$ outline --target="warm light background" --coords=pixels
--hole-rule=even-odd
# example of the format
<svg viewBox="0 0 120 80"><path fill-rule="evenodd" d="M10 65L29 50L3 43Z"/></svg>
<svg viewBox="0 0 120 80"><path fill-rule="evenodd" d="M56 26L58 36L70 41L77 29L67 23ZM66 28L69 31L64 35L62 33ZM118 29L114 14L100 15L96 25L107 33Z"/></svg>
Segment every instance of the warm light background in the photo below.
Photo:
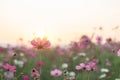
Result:
<svg viewBox="0 0 120 80"><path fill-rule="evenodd" d="M27 41L33 38L33 34L35 34L35 33L41 37L41 36L46 35L50 39L52 43L56 43L60 41L60 37L62 40L62 42L66 42L70 40L76 39L82 34L87 34L92 35L93 32L95 32L95 27L100 27L100 26L104 27L104 32L103 30L101 34L100 31L96 30L97 35L103 35L107 37L111 37L110 36L119 38L119 30L111 30L115 27L120 25L120 0L0 0L0 43L4 44L9 43L15 43L13 44L19 43L18 40L19 37L22 37Z"/></svg>

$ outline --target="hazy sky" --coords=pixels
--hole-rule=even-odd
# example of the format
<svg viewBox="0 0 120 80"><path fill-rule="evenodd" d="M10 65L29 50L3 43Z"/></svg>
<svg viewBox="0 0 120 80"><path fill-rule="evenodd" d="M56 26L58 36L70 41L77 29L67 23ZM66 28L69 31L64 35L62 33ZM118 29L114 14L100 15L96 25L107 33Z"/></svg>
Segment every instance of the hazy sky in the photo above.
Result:
<svg viewBox="0 0 120 80"><path fill-rule="evenodd" d="M27 40L32 38L34 32L40 36L43 35L47 35L53 42L58 38L62 38L65 40L69 40L72 38L78 37L80 33L81 34L88 33L92 33L94 27L104 26L106 35L110 36L112 34L108 34L109 31L110 33L111 28L116 26L119 25L120 25L120 0L0 0L0 43L4 42L5 43L11 42L15 42L17 38L22 37L23 37Z"/></svg>

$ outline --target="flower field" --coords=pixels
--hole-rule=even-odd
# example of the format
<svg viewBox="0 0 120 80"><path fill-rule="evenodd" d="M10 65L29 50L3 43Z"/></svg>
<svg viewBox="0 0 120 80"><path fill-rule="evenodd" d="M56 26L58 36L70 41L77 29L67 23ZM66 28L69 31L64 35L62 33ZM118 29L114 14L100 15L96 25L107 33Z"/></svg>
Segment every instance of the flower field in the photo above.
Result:
<svg viewBox="0 0 120 80"><path fill-rule="evenodd" d="M67 45L63 47L60 46L52 47L52 45L49 40L45 39L47 38L40 39L42 38L36 38L32 40L31 39L30 45L31 43L32 47L28 47L23 44L24 45L14 47L8 46L6 47L8 48L0 47L0 80L120 80L120 42L116 41L115 41L111 38L107 38L105 41L105 43L102 42L102 37L96 37L96 42L93 42L92 39L85 35L83 35L80 39L79 41L73 41L71 42Z"/></svg>

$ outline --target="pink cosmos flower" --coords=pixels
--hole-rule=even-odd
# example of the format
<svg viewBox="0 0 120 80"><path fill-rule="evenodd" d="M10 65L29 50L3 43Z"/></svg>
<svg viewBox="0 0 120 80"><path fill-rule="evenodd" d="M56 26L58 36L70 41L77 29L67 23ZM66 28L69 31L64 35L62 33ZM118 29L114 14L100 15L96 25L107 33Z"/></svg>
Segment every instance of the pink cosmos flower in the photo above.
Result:
<svg viewBox="0 0 120 80"><path fill-rule="evenodd" d="M79 65L78 65L74 68L77 70L81 70L83 68Z"/></svg>
<svg viewBox="0 0 120 80"><path fill-rule="evenodd" d="M87 64L83 63L80 63L80 65L78 65L74 68L77 70L83 70L83 69L88 71L93 70L97 69L96 68L96 63L93 61L88 62Z"/></svg>
<svg viewBox="0 0 120 80"><path fill-rule="evenodd" d="M80 63L80 65L78 65L74 68L77 70L80 70L85 69L86 65L84 63Z"/></svg>
<svg viewBox="0 0 120 80"><path fill-rule="evenodd" d="M90 61L88 64L91 69L95 70L97 68L96 65L95 61Z"/></svg>
<svg viewBox="0 0 120 80"><path fill-rule="evenodd" d="M85 66L85 63L81 63L80 66L83 68L85 68L86 64Z"/></svg>
<svg viewBox="0 0 120 80"><path fill-rule="evenodd" d="M38 67L44 66L45 64L45 63L41 61L37 61L36 64Z"/></svg>
<svg viewBox="0 0 120 80"><path fill-rule="evenodd" d="M56 50L57 54L62 55L64 54L64 50L62 48L58 47L57 48Z"/></svg>
<svg viewBox="0 0 120 80"><path fill-rule="evenodd" d="M39 39L41 38L36 38L32 40L31 43L32 44L34 48L41 49L45 49L49 48L51 44L50 44L49 40L45 39L47 38Z"/></svg>
<svg viewBox="0 0 120 80"><path fill-rule="evenodd" d="M102 37L99 36L95 39L97 40L97 44L101 44L102 42Z"/></svg>
<svg viewBox="0 0 120 80"><path fill-rule="evenodd" d="M107 42L109 43L113 41L112 40L111 38L107 38L106 41Z"/></svg>
<svg viewBox="0 0 120 80"><path fill-rule="evenodd" d="M117 53L117 57L118 55L120 58L120 48Z"/></svg>
<svg viewBox="0 0 120 80"><path fill-rule="evenodd" d="M92 69L90 65L86 65L85 68L87 71L91 71L91 69Z"/></svg>
<svg viewBox="0 0 120 80"><path fill-rule="evenodd" d="M56 77L61 76L62 75L62 71L58 69L55 69L50 72L51 76Z"/></svg>
<svg viewBox="0 0 120 80"><path fill-rule="evenodd" d="M26 75L24 75L23 78L23 80L28 80L28 76Z"/></svg>
<svg viewBox="0 0 120 80"><path fill-rule="evenodd" d="M5 49L1 47L0 48L0 52L3 52Z"/></svg>
<svg viewBox="0 0 120 80"><path fill-rule="evenodd" d="M11 72L15 72L16 68L16 66L12 66L7 63L4 65L3 64L3 68L10 71Z"/></svg>
<svg viewBox="0 0 120 80"><path fill-rule="evenodd" d="M41 77L40 76L39 72L34 68L31 73L31 76L37 78Z"/></svg>

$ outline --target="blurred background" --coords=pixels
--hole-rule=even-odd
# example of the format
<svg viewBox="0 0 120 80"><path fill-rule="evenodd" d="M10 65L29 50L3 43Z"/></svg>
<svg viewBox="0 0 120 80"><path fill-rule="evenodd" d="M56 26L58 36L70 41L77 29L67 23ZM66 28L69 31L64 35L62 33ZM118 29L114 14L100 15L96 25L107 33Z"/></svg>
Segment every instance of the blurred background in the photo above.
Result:
<svg viewBox="0 0 120 80"><path fill-rule="evenodd" d="M97 36L101 36L105 38L107 37L111 37L119 41L120 31L119 27L120 23L120 0L0 0L0 43L1 45L10 44L14 45L19 44L19 40L21 40L21 39L26 43L28 42L36 36L41 37L46 36L51 41L52 45L60 44L64 44L70 41L79 39L81 35L86 34L91 37L93 34Z"/></svg>

